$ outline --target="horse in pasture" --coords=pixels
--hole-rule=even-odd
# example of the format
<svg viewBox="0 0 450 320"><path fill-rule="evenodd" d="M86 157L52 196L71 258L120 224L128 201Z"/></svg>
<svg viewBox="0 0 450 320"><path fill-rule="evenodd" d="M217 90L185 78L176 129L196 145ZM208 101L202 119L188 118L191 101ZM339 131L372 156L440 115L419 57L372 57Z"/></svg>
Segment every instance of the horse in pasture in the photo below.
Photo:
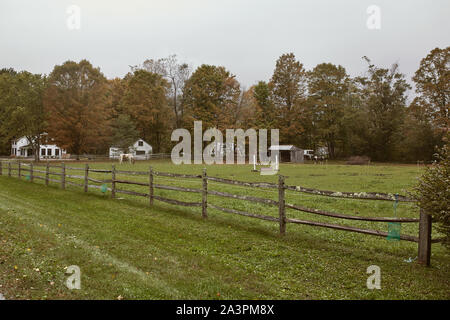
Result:
<svg viewBox="0 0 450 320"><path fill-rule="evenodd" d="M135 162L135 158L133 154L120 154L119 160L120 164L122 164L124 160L128 160L130 164L134 164Z"/></svg>

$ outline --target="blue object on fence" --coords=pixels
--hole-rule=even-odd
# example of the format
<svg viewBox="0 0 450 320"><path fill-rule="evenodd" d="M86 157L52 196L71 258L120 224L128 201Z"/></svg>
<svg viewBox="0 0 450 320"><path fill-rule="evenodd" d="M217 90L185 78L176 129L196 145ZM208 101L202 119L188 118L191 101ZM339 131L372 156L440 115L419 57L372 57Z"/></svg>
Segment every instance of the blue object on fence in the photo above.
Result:
<svg viewBox="0 0 450 320"><path fill-rule="evenodd" d="M29 174L25 176L27 181L30 181L31 180L31 176Z"/></svg>
<svg viewBox="0 0 450 320"><path fill-rule="evenodd" d="M102 193L106 193L107 191L107 185L105 184L104 183L101 187L101 191Z"/></svg>
<svg viewBox="0 0 450 320"><path fill-rule="evenodd" d="M387 240L396 241L400 240L401 227L401 223L397 222L391 222L389 223L388 224L388 233ZM394 216L397 217L398 197L400 196L397 194L395 194L394 211Z"/></svg>

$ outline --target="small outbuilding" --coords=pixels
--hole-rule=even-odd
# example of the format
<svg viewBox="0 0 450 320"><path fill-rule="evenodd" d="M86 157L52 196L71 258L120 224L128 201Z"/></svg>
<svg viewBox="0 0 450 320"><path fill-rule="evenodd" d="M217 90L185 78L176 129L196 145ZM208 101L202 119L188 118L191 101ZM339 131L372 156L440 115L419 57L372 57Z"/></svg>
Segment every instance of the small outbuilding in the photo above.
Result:
<svg viewBox="0 0 450 320"><path fill-rule="evenodd" d="M275 145L270 147L269 146L269 151L279 151L280 157L280 162L304 163L304 150L297 147L293 145Z"/></svg>
<svg viewBox="0 0 450 320"><path fill-rule="evenodd" d="M114 146L110 147L109 153L109 157L112 159L118 159L122 153L130 153L134 155L136 159L141 160L149 160L152 153L152 146L142 139L138 139L135 143L130 146L129 146L128 150L123 150L122 148L116 147Z"/></svg>

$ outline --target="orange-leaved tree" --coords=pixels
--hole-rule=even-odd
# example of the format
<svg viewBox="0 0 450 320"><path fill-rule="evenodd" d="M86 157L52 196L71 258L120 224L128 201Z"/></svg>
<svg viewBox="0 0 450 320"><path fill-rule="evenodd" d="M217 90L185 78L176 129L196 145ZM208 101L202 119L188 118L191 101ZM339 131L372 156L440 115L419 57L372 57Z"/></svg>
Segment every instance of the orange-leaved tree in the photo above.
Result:
<svg viewBox="0 0 450 320"><path fill-rule="evenodd" d="M161 75L144 70L140 69L128 74L125 78L127 84L122 101L124 113L129 115L131 120L135 125L140 137L152 145L155 152L161 152L166 151L166 148L169 143L170 136L169 132L172 113L168 106L166 95L169 87L168 83Z"/></svg>
<svg viewBox="0 0 450 320"><path fill-rule="evenodd" d="M98 68L94 68L89 61L83 60L79 62L67 61L61 65L55 66L48 79L49 84L44 101L45 108L48 113L48 125L47 130L50 136L60 147L64 148L69 152L78 155L84 153L98 153L106 150L109 133L109 125L107 107L107 80Z"/></svg>

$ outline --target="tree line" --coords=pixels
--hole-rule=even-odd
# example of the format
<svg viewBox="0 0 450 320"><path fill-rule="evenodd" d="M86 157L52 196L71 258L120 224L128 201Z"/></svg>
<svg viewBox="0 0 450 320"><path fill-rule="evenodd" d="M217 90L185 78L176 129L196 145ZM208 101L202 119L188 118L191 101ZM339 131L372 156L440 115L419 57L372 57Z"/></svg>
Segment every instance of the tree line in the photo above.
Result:
<svg viewBox="0 0 450 320"><path fill-rule="evenodd" d="M406 162L431 160L437 147L443 147L443 138L449 127L449 48L435 48L422 60L412 79L415 86L414 98L408 103L408 91L412 89L397 63L386 69L375 65L366 56L367 69L363 76L350 77L343 66L325 62L307 71L293 53L284 54L277 60L272 77L267 81L261 81L247 89L240 84L234 75L223 66L201 65L194 72L188 64L179 62L175 55L156 60L150 59L132 68L123 78L108 79L86 59L79 62L68 61L56 66L48 76L5 68L0 70L0 153L9 155L11 140L24 136L28 137L38 158L39 145L49 138L71 154L105 154L110 146L126 148L139 137L152 144L155 152L169 152L175 143L170 141L171 132L178 127L192 130L194 121L203 121L203 129L214 128L222 130L231 128L280 129L280 144L292 144L305 149L327 148L330 158L337 159L358 155L367 156L376 161L397 161ZM44 131L49 135L41 136Z"/></svg>

